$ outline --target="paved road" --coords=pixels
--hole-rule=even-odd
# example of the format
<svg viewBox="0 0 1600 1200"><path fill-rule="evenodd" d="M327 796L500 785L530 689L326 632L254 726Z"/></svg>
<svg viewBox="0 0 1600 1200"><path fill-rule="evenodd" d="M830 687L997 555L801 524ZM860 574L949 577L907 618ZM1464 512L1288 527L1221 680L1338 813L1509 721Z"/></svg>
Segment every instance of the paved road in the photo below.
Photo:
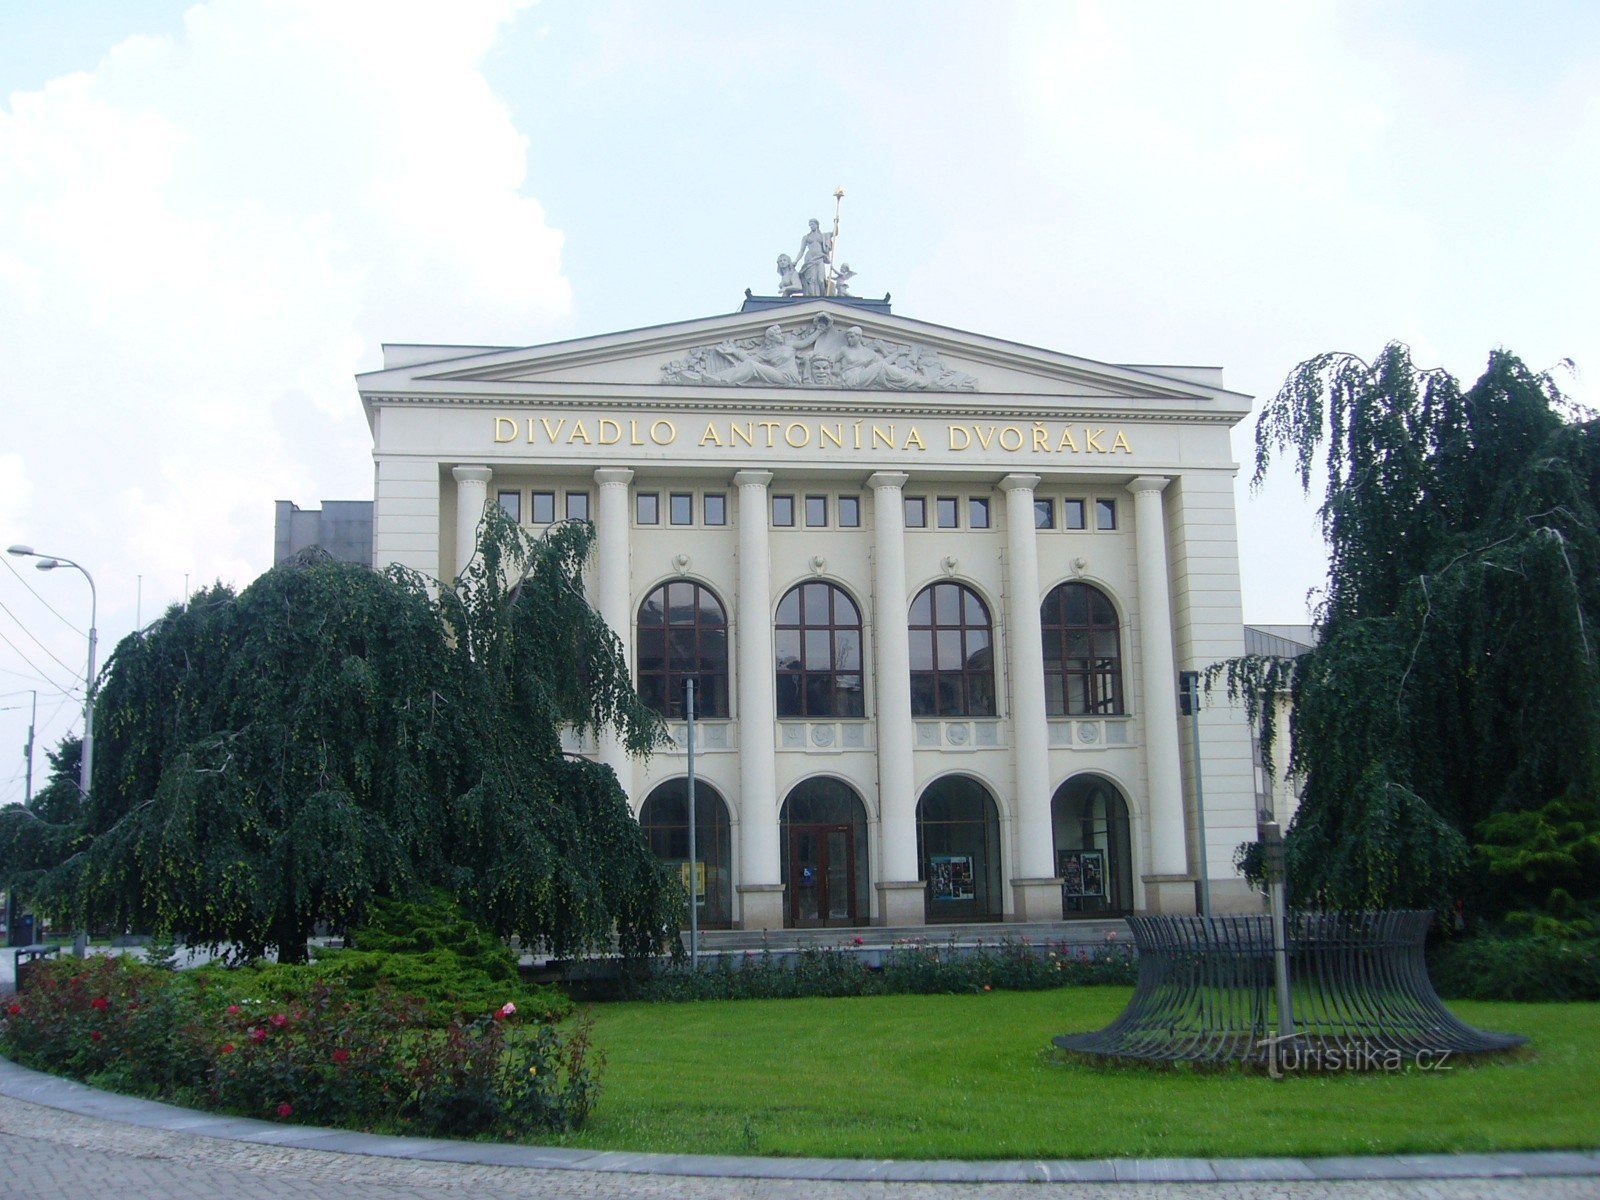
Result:
<svg viewBox="0 0 1600 1200"><path fill-rule="evenodd" d="M1600 1200L1600 1178L1482 1179L1324 1183L1082 1184L940 1184L833 1182L810 1180L698 1178L545 1170L400 1160L236 1142L115 1123L0 1096L0 1195L9 1200L58 1200L99 1197L133 1200L282 1200L313 1197L347 1200L493 1200L504 1197L720 1200L854 1200L1215 1200L1371 1200L1392 1197L1408 1200Z"/></svg>

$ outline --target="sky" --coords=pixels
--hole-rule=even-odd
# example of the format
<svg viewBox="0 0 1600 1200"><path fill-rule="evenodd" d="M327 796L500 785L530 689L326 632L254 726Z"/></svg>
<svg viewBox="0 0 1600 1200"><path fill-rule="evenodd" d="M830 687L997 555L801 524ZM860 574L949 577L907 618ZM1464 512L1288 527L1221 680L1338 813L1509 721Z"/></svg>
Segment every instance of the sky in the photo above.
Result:
<svg viewBox="0 0 1600 1200"><path fill-rule="evenodd" d="M1371 356L1392 339L1470 382L1496 346L1513 350L1579 400L1600 405L1600 221L1600 6L1589 3L1204 4L1180 3L624 3L605 0L204 0L0 0L0 541L73 557L94 575L102 652L205 581L247 583L271 563L273 502L371 497L371 443L352 376L377 366L382 341L524 345L734 311L746 287L772 291L772 263L845 188L840 252L861 295L892 293L896 313L1107 362L1221 365L1229 388L1267 400L1298 361L1331 349ZM89 591L81 576L0 555L0 803L22 798L31 690L39 692L35 786L49 745L80 728ZM1313 510L1285 468L1253 493L1244 468L1238 486L1244 616L1253 623L1306 622L1326 567ZM1252 459L1251 421L1233 435L1239 462Z"/></svg>

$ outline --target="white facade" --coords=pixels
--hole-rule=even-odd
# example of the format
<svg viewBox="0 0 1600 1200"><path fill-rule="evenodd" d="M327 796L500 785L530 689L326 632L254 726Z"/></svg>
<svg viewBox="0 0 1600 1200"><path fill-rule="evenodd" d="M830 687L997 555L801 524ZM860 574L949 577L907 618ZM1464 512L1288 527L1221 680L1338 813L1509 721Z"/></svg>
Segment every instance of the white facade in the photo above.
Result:
<svg viewBox="0 0 1600 1200"><path fill-rule="evenodd" d="M1243 652L1229 429L1248 412L1249 398L1223 389L1219 369L1113 366L908 320L848 299L800 299L779 307L531 348L386 346L386 367L359 379L375 440L374 558L447 578L460 569L485 504L503 502L535 525L573 513L595 520L598 540L591 598L646 676L658 668L656 635L638 625L656 590L675 581L698 584L726 616L714 640L726 657L725 715L700 721L697 762L702 804L725 805L724 861L705 868L727 893L710 914L750 929L816 920L903 925L943 919L1054 919L1063 915L1062 871L1107 895L1067 902L1070 911L1193 911L1199 868L1190 718L1178 716L1176 675ZM1256 906L1231 863L1234 847L1255 835L1250 733L1237 711L1211 706L1199 717L1208 864L1217 911ZM1079 604L1088 593L1089 584L1114 613L1115 653L1096 642L1095 701L1079 704L1061 661L1081 636L1070 615L1045 623L1041 603ZM606 740L586 749L616 769L638 813L657 788L685 776L681 749L633 762ZM805 379L742 366L772 323L801 351ZM941 627L939 583L961 585L965 630ZM806 607L825 594L837 597L828 650ZM928 654L961 645L962 671L930 674ZM827 803L858 811L847 832L830 836ZM827 652L826 677L794 674ZM803 592L785 609L784 597L807 582L838 588ZM1128 818L1123 846L1115 829L1119 802ZM938 522L953 498L956 526ZM684 590L662 604L681 613Z"/></svg>

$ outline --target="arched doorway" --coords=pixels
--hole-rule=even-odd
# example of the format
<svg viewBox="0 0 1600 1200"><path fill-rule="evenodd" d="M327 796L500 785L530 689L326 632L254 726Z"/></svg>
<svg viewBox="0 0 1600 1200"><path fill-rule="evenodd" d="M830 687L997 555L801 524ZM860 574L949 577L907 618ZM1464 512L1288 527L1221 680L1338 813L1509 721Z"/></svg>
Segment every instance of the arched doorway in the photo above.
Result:
<svg viewBox="0 0 1600 1200"><path fill-rule="evenodd" d="M1133 910L1133 879L1129 817L1125 799L1115 785L1098 775L1084 774L1065 781L1052 799L1052 822L1057 872L1063 877L1063 913L1065 917L1127 914Z"/></svg>
<svg viewBox="0 0 1600 1200"><path fill-rule="evenodd" d="M702 928L732 928L732 881L730 823L726 804L718 792L703 781L696 780L696 858L701 866L699 924ZM640 822L655 857L679 871L687 893L689 886L689 852L687 779L666 780L651 791L640 811Z"/></svg>
<svg viewBox="0 0 1600 1200"><path fill-rule="evenodd" d="M997 921L1003 919L1003 903L998 809L992 796L982 784L967 776L948 776L928 785L917 806L917 830L922 877L927 881L926 917L929 922Z"/></svg>
<svg viewBox="0 0 1600 1200"><path fill-rule="evenodd" d="M833 778L816 778L799 783L788 795L781 810L782 881L786 887L788 924L793 927L841 927L866 925L869 912L867 831L866 813L860 797L848 784Z"/></svg>

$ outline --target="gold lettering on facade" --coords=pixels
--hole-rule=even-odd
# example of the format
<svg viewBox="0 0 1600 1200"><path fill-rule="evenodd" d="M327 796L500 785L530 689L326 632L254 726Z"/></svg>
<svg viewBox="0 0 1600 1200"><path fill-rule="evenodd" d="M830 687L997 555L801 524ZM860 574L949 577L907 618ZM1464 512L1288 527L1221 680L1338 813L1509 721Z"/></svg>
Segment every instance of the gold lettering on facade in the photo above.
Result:
<svg viewBox="0 0 1600 1200"><path fill-rule="evenodd" d="M862 422L858 421L854 423L854 448L858 450L862 448L861 441L861 430Z"/></svg>
<svg viewBox="0 0 1600 1200"><path fill-rule="evenodd" d="M722 447L723 443L717 431L715 422L708 422L705 433L697 444L702 447L710 444Z"/></svg>
<svg viewBox="0 0 1600 1200"><path fill-rule="evenodd" d="M810 444L810 429L806 424L794 422L788 425L784 432L784 440L792 448L802 448ZM800 440L795 440L795 431L799 432Z"/></svg>
<svg viewBox="0 0 1600 1200"><path fill-rule="evenodd" d="M953 451L963 451L969 448L971 443L971 436L969 431L965 426L951 425L948 430L949 434L949 449ZM958 435L961 440L958 445Z"/></svg>
<svg viewBox="0 0 1600 1200"><path fill-rule="evenodd" d="M669 445L675 441L677 434L675 426L670 420L660 419L652 424L650 430L650 439L657 445ZM664 438L658 436L657 431L665 426L666 434Z"/></svg>
<svg viewBox="0 0 1600 1200"><path fill-rule="evenodd" d="M579 420L575 424L572 431L568 436L566 444L570 445L580 440L587 445L593 445L592 439L583 421Z"/></svg>
<svg viewBox="0 0 1600 1200"><path fill-rule="evenodd" d="M1104 428L1092 429L1085 426L1085 444L1084 449L1086 453L1092 451L1098 453L1107 453L1106 448L1097 440L1107 432Z"/></svg>
<svg viewBox="0 0 1600 1200"><path fill-rule="evenodd" d="M987 427L987 431L973 425L973 429L982 450L988 450L994 437L994 426Z"/></svg>
<svg viewBox="0 0 1600 1200"><path fill-rule="evenodd" d="M601 418L598 423L599 435L599 445L613 445L619 443L621 439L621 428L619 423L613 419ZM608 438L608 426L611 434Z"/></svg>
<svg viewBox="0 0 1600 1200"><path fill-rule="evenodd" d="M1072 435L1070 427L1063 426L1061 435L1057 447L1057 454L1069 448L1073 453L1077 453L1079 449L1077 444Z"/></svg>
<svg viewBox="0 0 1600 1200"><path fill-rule="evenodd" d="M735 445L741 440L745 445L753 448L755 444L754 424L748 421L743 427L730 423L730 446Z"/></svg>
<svg viewBox="0 0 1600 1200"><path fill-rule="evenodd" d="M1050 453L1049 431L1045 427L1036 424L1032 428L1032 451L1036 453L1041 452Z"/></svg>
<svg viewBox="0 0 1600 1200"><path fill-rule="evenodd" d="M640 438L637 426L638 422L635 420L630 420L629 424L630 428L630 439L629 444L632 446L640 446L644 445L644 441Z"/></svg>
<svg viewBox="0 0 1600 1200"><path fill-rule="evenodd" d="M494 442L501 443L512 441L518 436L518 423L513 419L496 416Z"/></svg>
<svg viewBox="0 0 1600 1200"><path fill-rule="evenodd" d="M1127 439L1124 431L1120 429L1116 432L1114 441L1111 449L1114 452L1120 449L1126 453L1132 454L1131 446Z"/></svg>
<svg viewBox="0 0 1600 1200"><path fill-rule="evenodd" d="M915 446L915 448L921 451L926 451L927 447L920 433L915 426L912 426L908 434L903 448L908 450Z"/></svg>
<svg viewBox="0 0 1600 1200"><path fill-rule="evenodd" d="M834 447L843 448L843 425L836 424L832 429L825 425L818 426L818 448L825 448L830 439Z"/></svg>
<svg viewBox="0 0 1600 1200"><path fill-rule="evenodd" d="M999 438L1001 448L1008 451L1019 451L1024 443L1024 436L1020 428L1008 426L1001 430ZM1015 444L1008 444L1007 435L1014 435Z"/></svg>
<svg viewBox="0 0 1600 1200"><path fill-rule="evenodd" d="M885 428L873 424L871 431L871 448L876 449L881 444L888 449L895 449L895 426L891 424Z"/></svg>
<svg viewBox="0 0 1600 1200"><path fill-rule="evenodd" d="M553 428L548 418L540 418L540 422L544 430L547 440L554 445L559 439L561 431L566 423L565 419L557 420Z"/></svg>
<svg viewBox="0 0 1600 1200"><path fill-rule="evenodd" d="M773 421L757 422L758 427L764 430L765 434L765 446L770 449L775 447L775 433L781 423Z"/></svg>

